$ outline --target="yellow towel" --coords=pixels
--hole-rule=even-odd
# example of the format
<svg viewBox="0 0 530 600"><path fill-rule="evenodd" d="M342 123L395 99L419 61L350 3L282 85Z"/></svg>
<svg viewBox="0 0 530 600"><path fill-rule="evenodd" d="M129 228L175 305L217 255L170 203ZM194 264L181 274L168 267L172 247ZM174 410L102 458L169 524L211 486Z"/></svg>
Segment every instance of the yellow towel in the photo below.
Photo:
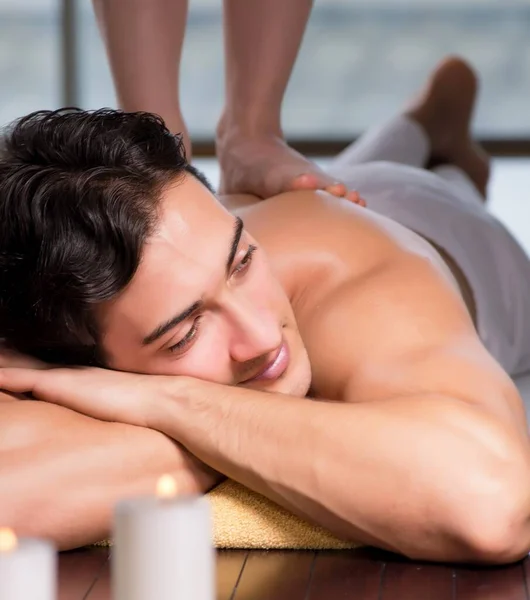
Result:
<svg viewBox="0 0 530 600"><path fill-rule="evenodd" d="M214 529L214 541L217 548L246 549L342 549L356 547L360 544L340 540L323 528L310 524L296 516L274 502L232 480L226 480L209 493L213 515Z"/></svg>
<svg viewBox="0 0 530 600"><path fill-rule="evenodd" d="M266 498L232 480L225 480L208 494L212 506L214 543L217 548L232 549L345 549L358 547L358 544L341 540L322 528L308 523ZM106 540L97 545L111 545L111 541Z"/></svg>

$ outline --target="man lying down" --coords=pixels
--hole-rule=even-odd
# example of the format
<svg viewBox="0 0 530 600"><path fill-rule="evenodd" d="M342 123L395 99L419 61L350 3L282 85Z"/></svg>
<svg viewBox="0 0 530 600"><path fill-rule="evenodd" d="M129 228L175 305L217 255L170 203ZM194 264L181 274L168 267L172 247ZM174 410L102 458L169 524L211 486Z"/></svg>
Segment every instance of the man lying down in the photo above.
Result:
<svg viewBox="0 0 530 600"><path fill-rule="evenodd" d="M64 550L108 536L114 503L125 496L151 492L160 474L173 473L183 494L206 491L226 475L340 536L427 560L502 563L518 560L530 550L530 452L523 404L509 376L530 369L530 264L523 251L483 206L489 163L469 135L477 82L472 70L453 57L437 67L419 98L402 114L359 140L333 161L330 172L359 191L368 207L320 192L292 192L262 202L247 196L226 199L230 212L217 200L200 174L186 163L181 145L153 115L107 111L41 112L22 119L6 137L0 165L0 323L4 344L0 410L0 513L2 522L24 534L52 537ZM20 400L27 392L39 401Z"/></svg>

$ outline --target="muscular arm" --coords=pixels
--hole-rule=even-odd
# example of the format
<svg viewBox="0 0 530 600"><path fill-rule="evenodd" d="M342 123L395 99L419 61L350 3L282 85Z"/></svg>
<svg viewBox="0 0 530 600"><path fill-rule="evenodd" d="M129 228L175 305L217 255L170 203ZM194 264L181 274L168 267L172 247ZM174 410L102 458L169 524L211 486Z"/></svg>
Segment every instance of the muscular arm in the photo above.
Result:
<svg viewBox="0 0 530 600"><path fill-rule="evenodd" d="M191 452L210 465L304 517L326 527L342 537L389 549L417 559L450 561L511 562L530 550L530 489L526 482L530 461L529 453L503 424L469 404L443 395L432 394L361 403L322 402L195 381L189 383L186 401L178 391L173 402L168 402L157 426L184 443Z"/></svg>
<svg viewBox="0 0 530 600"><path fill-rule="evenodd" d="M347 402L319 402L190 380L184 394L165 404L165 411L156 426L182 442L198 457L219 470L344 537L394 550L415 558L449 561L509 562L524 555L530 548L530 453L522 404L510 380L482 347L455 289L423 258L400 261L398 257L349 287L344 286L326 302L320 302L314 323L304 323L310 351L330 358L317 366L316 381L322 398L340 398Z"/></svg>
<svg viewBox="0 0 530 600"><path fill-rule="evenodd" d="M383 261L350 285L343 285L300 319L310 354L314 359L315 386L319 397L347 402L323 402L224 386L180 377L170 380L170 391L159 395L147 424L184 444L200 460L342 536L396 550L418 559L507 562L523 556L530 548L530 498L528 441L520 398L507 377L480 344L461 300L448 282L423 258L400 260L399 249L392 249L391 260ZM133 398L140 410L153 392L138 396L136 378L129 385L124 374L123 419L129 418ZM100 402L100 418L105 418L108 402ZM94 410L82 397L78 405Z"/></svg>
<svg viewBox="0 0 530 600"><path fill-rule="evenodd" d="M523 403L512 380L487 351L478 337L466 307L453 282L426 258L390 248L389 257L360 278L331 295L306 317L305 327L310 332L305 340L310 354L319 353L313 372L317 390L324 397L340 397L353 402L377 401L397 396L416 397L433 392L461 400L492 416L501 422L524 443L528 441L526 415Z"/></svg>
<svg viewBox="0 0 530 600"><path fill-rule="evenodd" d="M98 541L108 536L114 504L124 497L152 492L158 477L166 472L174 475L183 493L202 492L211 487L220 476L191 456L171 439L156 431L124 424L99 421L59 406L37 401L20 401L0 392L0 513L2 526L12 526L20 535L42 536L54 540L62 550Z"/></svg>

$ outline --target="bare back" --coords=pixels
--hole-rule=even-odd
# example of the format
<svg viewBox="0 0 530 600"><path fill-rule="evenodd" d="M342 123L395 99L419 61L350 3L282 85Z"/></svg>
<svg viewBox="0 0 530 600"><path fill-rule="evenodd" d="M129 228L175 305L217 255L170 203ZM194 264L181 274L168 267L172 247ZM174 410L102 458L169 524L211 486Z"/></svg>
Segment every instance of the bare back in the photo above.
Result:
<svg viewBox="0 0 530 600"><path fill-rule="evenodd" d="M371 211L321 192L291 192L256 204L251 197L241 197L227 202L227 207L242 217L248 230L265 248L275 271L290 297L312 365L312 392L317 396L334 400L360 401L381 400L402 395L440 394L480 403L509 419L515 414L521 432L525 427L525 415L520 398L510 379L484 347L478 336L458 283L446 263L432 245L418 235L395 222Z"/></svg>

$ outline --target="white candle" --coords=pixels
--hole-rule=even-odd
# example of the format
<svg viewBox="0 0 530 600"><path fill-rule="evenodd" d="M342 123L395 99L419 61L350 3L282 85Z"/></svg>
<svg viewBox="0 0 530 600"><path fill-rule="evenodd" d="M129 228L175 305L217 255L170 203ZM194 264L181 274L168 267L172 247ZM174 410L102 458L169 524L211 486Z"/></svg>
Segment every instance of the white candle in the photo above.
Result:
<svg viewBox="0 0 530 600"><path fill-rule="evenodd" d="M52 543L41 539L25 538L18 538L10 528L0 528L0 600L56 600L57 572L57 553Z"/></svg>
<svg viewBox="0 0 530 600"><path fill-rule="evenodd" d="M205 496L177 496L175 480L170 476L165 476L159 480L156 496L123 501L117 505L114 518L114 545L112 553L112 582L113 600L215 600L215 552L212 541L212 528L209 501Z"/></svg>

